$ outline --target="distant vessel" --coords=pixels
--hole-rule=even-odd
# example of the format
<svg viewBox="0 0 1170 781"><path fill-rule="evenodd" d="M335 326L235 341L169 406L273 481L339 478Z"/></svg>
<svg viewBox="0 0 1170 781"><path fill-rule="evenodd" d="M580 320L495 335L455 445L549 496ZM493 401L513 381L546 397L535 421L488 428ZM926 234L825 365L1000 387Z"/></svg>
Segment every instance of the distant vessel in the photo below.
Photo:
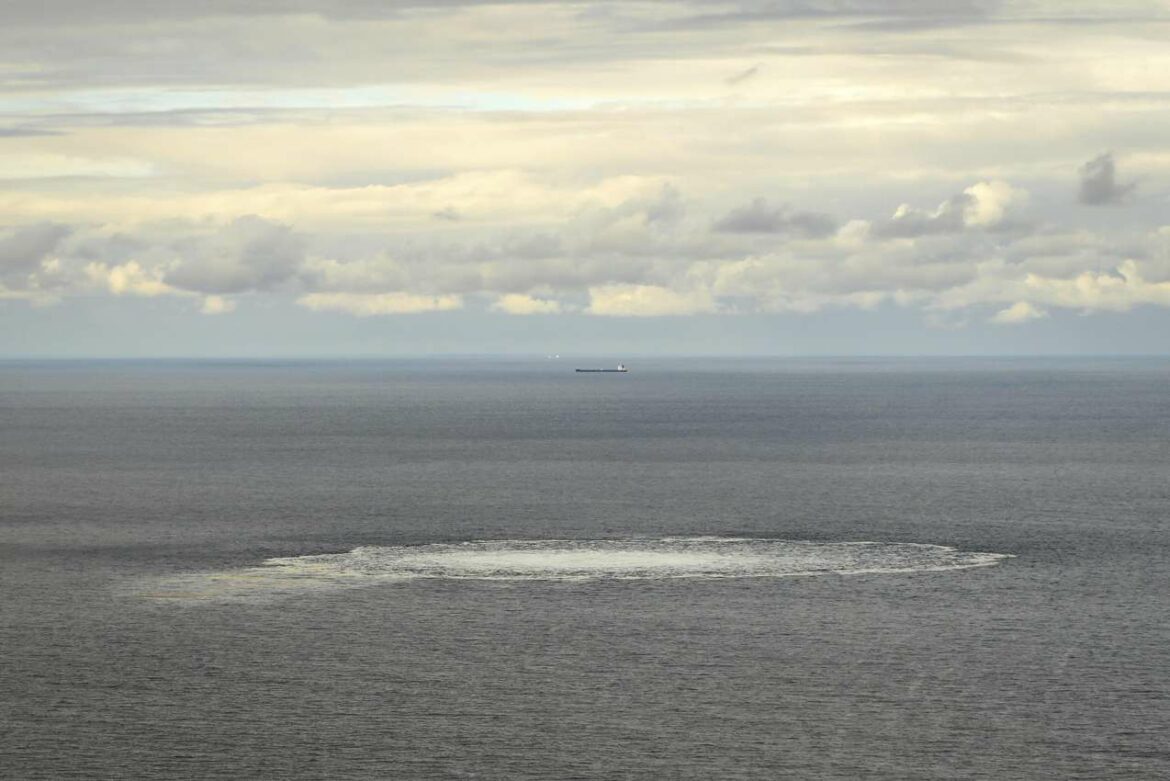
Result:
<svg viewBox="0 0 1170 781"><path fill-rule="evenodd" d="M616 368L579 368L574 371L580 373L625 373L629 371L627 367L620 362Z"/></svg>

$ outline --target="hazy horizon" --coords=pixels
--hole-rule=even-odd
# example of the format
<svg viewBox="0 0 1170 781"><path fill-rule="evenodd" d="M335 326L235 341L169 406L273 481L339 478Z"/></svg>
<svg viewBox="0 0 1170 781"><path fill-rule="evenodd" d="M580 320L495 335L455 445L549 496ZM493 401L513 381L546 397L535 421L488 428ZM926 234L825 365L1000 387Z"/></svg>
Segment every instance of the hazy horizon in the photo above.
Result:
<svg viewBox="0 0 1170 781"><path fill-rule="evenodd" d="M181 358L386 357L432 355L612 355L616 357L658 355L709 356L1020 356L1043 355L1090 356L1120 355L1153 356L1166 355L1167 311L1148 307L1125 313L1105 313L1089 316L1063 312L1010 334L988 323L947 330L922 328L916 312L891 308L878 312L838 312L780 315L703 316L613 319L564 314L523 317L496 315L473 316L463 311L357 319L340 314L303 316L292 308L234 312L230 318L206 318L176 309L159 310L153 303L112 301L89 313L84 307L33 308L21 313L0 307L9 326L0 331L0 358ZM26 325L22 314L41 321Z"/></svg>

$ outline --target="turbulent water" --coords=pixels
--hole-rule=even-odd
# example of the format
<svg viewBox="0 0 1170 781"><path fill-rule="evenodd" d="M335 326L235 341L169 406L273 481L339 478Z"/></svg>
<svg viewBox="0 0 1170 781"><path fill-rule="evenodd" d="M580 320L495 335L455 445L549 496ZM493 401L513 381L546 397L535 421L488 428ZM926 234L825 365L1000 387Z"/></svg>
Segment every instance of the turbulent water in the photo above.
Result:
<svg viewBox="0 0 1170 781"><path fill-rule="evenodd" d="M273 558L256 567L147 579L136 593L151 598L198 600L230 600L292 595L305 589L373 585L384 582L420 578L499 580L551 580L572 581L598 579L639 580L685 578L745 578L928 572L988 566L1008 557L1003 554L962 552L945 546L870 542L820 543L741 538L699 537L620 540L505 540L407 546L360 547L345 553Z"/></svg>
<svg viewBox="0 0 1170 781"><path fill-rule="evenodd" d="M637 361L628 375L577 375L555 361L416 361L352 363L0 363L0 778L385 779L1170 778L1170 362L1161 359Z"/></svg>

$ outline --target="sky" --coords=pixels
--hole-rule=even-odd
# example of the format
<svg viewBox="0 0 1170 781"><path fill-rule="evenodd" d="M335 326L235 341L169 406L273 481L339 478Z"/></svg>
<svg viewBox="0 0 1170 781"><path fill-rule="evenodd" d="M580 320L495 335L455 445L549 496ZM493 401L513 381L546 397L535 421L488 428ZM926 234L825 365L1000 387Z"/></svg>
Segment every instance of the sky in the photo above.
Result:
<svg viewBox="0 0 1170 781"><path fill-rule="evenodd" d="M982 0L673 0L669 2L382 0L10 0L0 5L0 356L368 356L434 353L615 354L1123 354L1170 351L1170 2L986 2Z"/></svg>

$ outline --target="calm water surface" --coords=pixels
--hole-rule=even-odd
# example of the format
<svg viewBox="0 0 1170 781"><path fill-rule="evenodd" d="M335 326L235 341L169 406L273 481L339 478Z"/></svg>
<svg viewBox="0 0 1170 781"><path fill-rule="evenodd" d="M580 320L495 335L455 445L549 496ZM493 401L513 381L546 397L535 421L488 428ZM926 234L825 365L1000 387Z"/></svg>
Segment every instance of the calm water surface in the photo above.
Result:
<svg viewBox="0 0 1170 781"><path fill-rule="evenodd" d="M1167 360L906 360L638 361L627 375L576 375L565 362L484 360L342 363L0 363L0 776L7 778L379 779L1170 778L1170 364Z"/></svg>

